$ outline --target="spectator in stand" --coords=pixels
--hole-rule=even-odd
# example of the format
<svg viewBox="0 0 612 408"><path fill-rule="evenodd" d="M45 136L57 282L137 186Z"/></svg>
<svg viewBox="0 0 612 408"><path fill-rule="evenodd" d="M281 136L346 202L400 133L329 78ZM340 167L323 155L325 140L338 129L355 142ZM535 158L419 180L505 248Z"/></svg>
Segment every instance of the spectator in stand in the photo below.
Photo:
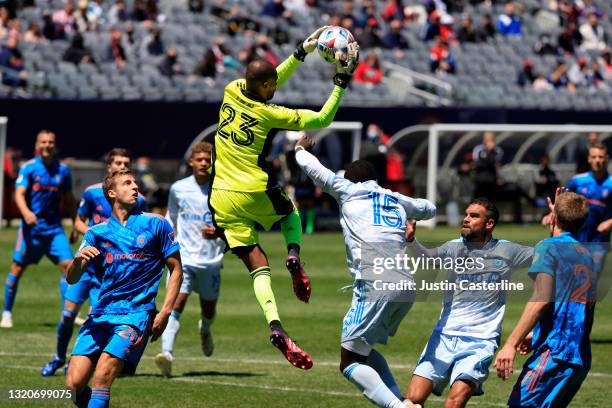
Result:
<svg viewBox="0 0 612 408"><path fill-rule="evenodd" d="M148 19L148 14L146 9L146 5L144 0L134 0L133 6L131 14L131 19L135 21L140 22L144 21Z"/></svg>
<svg viewBox="0 0 612 408"><path fill-rule="evenodd" d="M112 7L108 10L108 20L111 26L113 25L127 21L131 18L130 17L125 5L125 0L116 0Z"/></svg>
<svg viewBox="0 0 612 408"><path fill-rule="evenodd" d="M213 79L215 78L217 73L225 71L226 68L237 69L241 67L240 63L233 57L231 55L229 50L225 46L222 37L215 39L210 49L204 54L203 59L195 66L193 74L195 75Z"/></svg>
<svg viewBox="0 0 612 408"><path fill-rule="evenodd" d="M286 9L290 11L294 15L302 16L302 17L311 15L311 10L312 4L304 0L285 0L284 3Z"/></svg>
<svg viewBox="0 0 612 408"><path fill-rule="evenodd" d="M165 15L161 14L158 7L157 0L146 0L145 4L146 16L147 14L146 20L151 22L162 23L166 20Z"/></svg>
<svg viewBox="0 0 612 408"><path fill-rule="evenodd" d="M270 48L269 48L267 36L262 34L258 36L255 44L248 45L244 50L240 52L239 56L239 60L246 66L251 62L258 59L262 59L267 61L271 63L272 65L277 66L280 62L278 58Z"/></svg>
<svg viewBox="0 0 612 408"><path fill-rule="evenodd" d="M370 19L361 33L356 34L357 39L362 49L366 49L380 47L382 46L382 41L377 33L378 22L374 19Z"/></svg>
<svg viewBox="0 0 612 408"><path fill-rule="evenodd" d="M70 0L66 0L66 1L62 10L59 10L53 13L53 21L55 25L55 38L63 39L68 35L72 34L75 30L76 24L74 9L74 3Z"/></svg>
<svg viewBox="0 0 612 408"><path fill-rule="evenodd" d="M141 58L154 57L160 56L164 54L165 49L161 34L161 28L157 27L151 27L149 33L143 40L140 47L140 54Z"/></svg>
<svg viewBox="0 0 612 408"><path fill-rule="evenodd" d="M0 50L0 66L10 70L9 72L5 72L2 76L2 84L13 87L25 87L27 84L28 73L25 69L22 55L17 46L18 41L15 36L8 36L5 43Z"/></svg>
<svg viewBox="0 0 612 408"><path fill-rule="evenodd" d="M554 89L553 87L545 75L539 74L538 74L532 84L532 88L536 91L540 92L541 91L549 91Z"/></svg>
<svg viewBox="0 0 612 408"><path fill-rule="evenodd" d="M504 13L498 17L498 30L501 35L506 36L521 36L522 34L521 20L515 13L515 5L512 0L505 5L504 9Z"/></svg>
<svg viewBox="0 0 612 408"><path fill-rule="evenodd" d="M350 18L344 17L343 17L341 21L341 22L340 26L348 30L352 33L354 33L355 32L354 27L354 22L355 20Z"/></svg>
<svg viewBox="0 0 612 408"><path fill-rule="evenodd" d="M575 52L575 48L582 43L582 36L575 22L571 21L564 30L558 37L558 46L561 52L569 56L573 56Z"/></svg>
<svg viewBox="0 0 612 408"><path fill-rule="evenodd" d="M15 18L13 18L7 22L6 31L4 37L0 36L0 38L13 37L19 41L21 40L23 36L22 34L21 23L19 19Z"/></svg>
<svg viewBox="0 0 612 408"><path fill-rule="evenodd" d="M10 21L10 17L8 9L5 7L0 7L0 38L3 38L7 36L8 32L8 22Z"/></svg>
<svg viewBox="0 0 612 408"><path fill-rule="evenodd" d="M440 13L435 9L431 14L430 12L428 19L421 32L421 39L424 41L429 41L434 39L439 36L440 36L441 32L440 27Z"/></svg>
<svg viewBox="0 0 612 408"><path fill-rule="evenodd" d="M340 15L342 20L348 19L351 20L351 26L354 27L357 25L357 21L354 15L353 5L354 4L350 1L345 0L342 5L342 12Z"/></svg>
<svg viewBox="0 0 612 408"><path fill-rule="evenodd" d="M409 48L409 45L405 37L401 34L402 25L401 21L397 20L392 20L387 31L382 40L384 46L389 49L398 50L405 50Z"/></svg>
<svg viewBox="0 0 612 408"><path fill-rule="evenodd" d="M371 52L367 56L366 60L359 63L357 68L353 75L353 81L360 83L368 84L372 86L377 84L381 82L383 77L383 71L380 65L379 57L376 53Z"/></svg>
<svg viewBox="0 0 612 408"><path fill-rule="evenodd" d="M580 57L575 64L571 66L568 72L568 80L572 83L574 87L583 87L588 85L587 79L589 75L589 71L586 59L584 57Z"/></svg>
<svg viewBox="0 0 612 408"><path fill-rule="evenodd" d="M229 16L226 18L227 24L227 34L232 37L241 32L249 30L252 31L259 31L260 27L258 23L252 20L241 15L240 9L237 7L232 7L229 12Z"/></svg>
<svg viewBox="0 0 612 408"><path fill-rule="evenodd" d="M470 42L474 43L478 41L478 34L474 28L472 19L469 14L464 14L461 20L461 24L457 36L459 42L464 43Z"/></svg>
<svg viewBox="0 0 612 408"><path fill-rule="evenodd" d="M382 13L382 17L384 21L389 22L396 20L403 21L405 16L404 15L403 6L401 0L390 0L387 4Z"/></svg>
<svg viewBox="0 0 612 408"><path fill-rule="evenodd" d="M491 38L493 38L496 36L497 32L492 16L489 14L485 14L482 18L481 22L481 26L479 28L478 32L478 36L480 41L487 41Z"/></svg>
<svg viewBox="0 0 612 408"><path fill-rule="evenodd" d="M592 61L590 71L587 78L588 85L592 87L599 89L608 89L608 86L606 84L605 79L601 71L601 67L597 61Z"/></svg>
<svg viewBox="0 0 612 408"><path fill-rule="evenodd" d="M63 60L78 65L81 63L95 63L95 61L92 53L84 44L84 38L80 33L76 33L73 37L70 45L66 50L63 55Z"/></svg>
<svg viewBox="0 0 612 408"><path fill-rule="evenodd" d="M106 56L106 60L114 62L121 68L125 66L127 59L126 54L124 48L122 44L122 33L117 29L111 29L110 42L108 47Z"/></svg>
<svg viewBox="0 0 612 408"><path fill-rule="evenodd" d="M159 68L161 74L167 77L171 78L176 75L184 75L184 71L182 67L178 61L178 54L176 48L171 47L166 51L166 56L161 62Z"/></svg>
<svg viewBox="0 0 612 408"><path fill-rule="evenodd" d="M523 62L521 71L519 73L517 79L517 85L521 87L531 86L535 80L537 76L533 70L533 62L526 58Z"/></svg>
<svg viewBox="0 0 612 408"><path fill-rule="evenodd" d="M55 24L50 13L46 12L43 15L43 27L42 31L45 38L51 41L55 40L57 38L57 34Z"/></svg>
<svg viewBox="0 0 612 408"><path fill-rule="evenodd" d="M454 74L456 69L456 61L449 49L448 43L444 40L438 37L435 44L430 48L430 66L431 72L441 75L448 74Z"/></svg>
<svg viewBox="0 0 612 408"><path fill-rule="evenodd" d="M610 49L606 49L602 52L600 60L600 65L603 67L603 71L607 79L612 79L612 57Z"/></svg>
<svg viewBox="0 0 612 408"><path fill-rule="evenodd" d="M79 32L91 31L95 30L96 26L96 21L90 15L88 11L88 0L79 0L77 9L74 13L75 21L75 26Z"/></svg>
<svg viewBox="0 0 612 408"><path fill-rule="evenodd" d="M188 0L188 8L190 12L198 14L202 13L204 9L204 0Z"/></svg>
<svg viewBox="0 0 612 408"><path fill-rule="evenodd" d="M583 40L581 45L581 49L586 50L604 50L606 47L607 36L603 27L599 25L599 17L594 13L588 14L588 21L581 25L579 30Z"/></svg>
<svg viewBox="0 0 612 408"><path fill-rule="evenodd" d="M26 42L41 42L45 40L45 38L41 30L40 26L36 23L32 22L33 23L30 23L26 32L25 32L23 40Z"/></svg>
<svg viewBox="0 0 612 408"><path fill-rule="evenodd" d="M364 6L363 6L362 10L357 19L357 27L364 29L369 22L373 21L374 25L378 27L378 21L376 15L376 8L374 3L372 0L368 0Z"/></svg>
<svg viewBox="0 0 612 408"><path fill-rule="evenodd" d="M440 37L445 41L449 43L456 43L455 34L453 28L455 21L454 17L448 14L445 14L440 17Z"/></svg>
<svg viewBox="0 0 612 408"><path fill-rule="evenodd" d="M567 73L567 66L563 60L559 60L556 67L550 75L548 79L549 83L556 89L563 88L567 88L574 92L575 88L568 78Z"/></svg>
<svg viewBox="0 0 612 408"><path fill-rule="evenodd" d="M264 6L260 14L264 16L267 16L275 18L283 18L287 20L291 20L291 12L285 8L284 3L283 5L283 0L269 0Z"/></svg>
<svg viewBox="0 0 612 408"><path fill-rule="evenodd" d="M534 46L534 52L539 55L543 56L544 55L557 55L557 47L553 43L551 38L549 34L542 34Z"/></svg>
<svg viewBox="0 0 612 408"><path fill-rule="evenodd" d="M558 2L558 7L560 14L560 24L566 27L573 23L575 25L576 25L580 16L581 12L578 6L574 0L562 0Z"/></svg>

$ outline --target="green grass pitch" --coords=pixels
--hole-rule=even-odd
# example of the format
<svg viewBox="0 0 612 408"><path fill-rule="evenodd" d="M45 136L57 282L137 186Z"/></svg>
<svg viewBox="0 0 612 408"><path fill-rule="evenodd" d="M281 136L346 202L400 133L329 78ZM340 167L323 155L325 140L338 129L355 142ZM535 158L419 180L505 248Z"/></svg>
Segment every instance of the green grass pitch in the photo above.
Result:
<svg viewBox="0 0 612 408"><path fill-rule="evenodd" d="M195 300L190 301L181 319L181 328L175 349L174 378L161 378L152 357L160 351L160 342L150 343L134 377L117 379L112 389L112 406L117 407L366 407L371 406L352 384L344 379L338 369L341 321L350 303L350 291L342 293L338 289L352 282L346 267L344 244L340 233L318 234L304 237L303 259L312 281L313 292L310 304L302 304L293 295L290 278L283 265L285 251L280 233L262 234L262 245L270 257L273 275L273 285L282 320L289 333L314 357L314 368L305 372L290 366L268 340L269 331L252 291L251 280L243 265L231 254L227 254L222 275L221 293L217 319L213 327L216 348L213 356L207 359L202 355L197 327L199 308ZM15 328L0 331L0 390L15 389L63 389L63 375L43 379L38 371L54 354L56 324L60 314L57 270L47 259L28 270L21 281L14 311ZM417 302L403 322L398 333L387 346L378 348L386 357L401 388L405 389L417 359L429 336L440 311L439 301ZM612 379L612 301L598 303L592 337L593 361L591 372L574 401L576 407L610 407L610 386ZM471 405L487 407L504 406L513 382L503 382L492 373L485 384L485 396L473 398ZM525 242L536 242L547 235L540 227L513 227L499 226L496 237ZM0 230L0 270L3 281L9 268L16 229ZM457 237L457 230L441 227L433 230L419 229L419 238L425 242L438 242ZM508 304L504 326L504 340L516 321L523 304ZM39 406L31 402L20 404L0 399L0 406ZM442 407L442 398L431 398L427 406ZM162 283L157 304L161 304L164 292ZM520 368L521 358L515 365L515 378ZM44 406L66 406L59 403L45 403Z"/></svg>

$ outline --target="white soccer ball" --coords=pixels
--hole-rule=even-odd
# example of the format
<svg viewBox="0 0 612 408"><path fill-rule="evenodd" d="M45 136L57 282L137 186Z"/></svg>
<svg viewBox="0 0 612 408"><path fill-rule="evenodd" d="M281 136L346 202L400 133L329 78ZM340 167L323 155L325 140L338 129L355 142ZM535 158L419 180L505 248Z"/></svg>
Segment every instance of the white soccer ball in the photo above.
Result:
<svg viewBox="0 0 612 408"><path fill-rule="evenodd" d="M345 55L348 53L348 45L351 43L356 41L354 37L350 31L344 28L337 26L332 26L323 31L319 37L317 43L317 49L319 54L328 64L335 64L335 56L338 51Z"/></svg>

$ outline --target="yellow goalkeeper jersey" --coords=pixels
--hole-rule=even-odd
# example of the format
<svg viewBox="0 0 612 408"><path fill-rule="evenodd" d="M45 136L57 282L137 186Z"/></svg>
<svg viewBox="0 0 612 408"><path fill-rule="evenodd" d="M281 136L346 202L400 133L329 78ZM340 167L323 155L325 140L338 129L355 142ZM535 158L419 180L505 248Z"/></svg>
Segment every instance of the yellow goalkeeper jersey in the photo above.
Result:
<svg viewBox="0 0 612 408"><path fill-rule="evenodd" d="M266 160L274 137L279 130L303 130L327 127L332 121L339 106L344 90L336 85L324 107L318 112L302 109L292 109L268 103L249 93L246 89L246 79L238 79L228 84L225 90L219 117L219 123L215 138L215 148L213 164L213 188L227 190L249 192L265 191L272 187L267 171ZM291 56L277 68L278 76L277 87L280 88L299 64L298 60Z"/></svg>

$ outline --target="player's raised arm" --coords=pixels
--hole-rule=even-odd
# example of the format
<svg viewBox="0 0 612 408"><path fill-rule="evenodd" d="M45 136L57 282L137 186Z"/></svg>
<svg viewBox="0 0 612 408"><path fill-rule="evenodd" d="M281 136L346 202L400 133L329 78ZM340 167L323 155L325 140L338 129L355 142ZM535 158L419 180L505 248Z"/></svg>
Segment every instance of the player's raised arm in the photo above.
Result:
<svg viewBox="0 0 612 408"><path fill-rule="evenodd" d="M295 145L295 157L297 162L300 167L315 184L331 195L337 198L350 187L353 183L346 179L337 175L333 172L321 164L317 158L309 152L314 145L314 141L307 136L303 136Z"/></svg>
<svg viewBox="0 0 612 408"><path fill-rule="evenodd" d="M434 204L427 199L417 198L412 198L395 192L395 197L399 199L399 204L403 206L405 210L408 217L417 221L422 220L426 220L435 217L436 213L436 208Z"/></svg>
<svg viewBox="0 0 612 408"><path fill-rule="evenodd" d="M316 48L318 39L320 35L328 26L324 26L319 28L306 38L297 48L293 54L279 65L276 69L278 77L277 80L277 88L281 88L304 60L309 53L313 52Z"/></svg>

